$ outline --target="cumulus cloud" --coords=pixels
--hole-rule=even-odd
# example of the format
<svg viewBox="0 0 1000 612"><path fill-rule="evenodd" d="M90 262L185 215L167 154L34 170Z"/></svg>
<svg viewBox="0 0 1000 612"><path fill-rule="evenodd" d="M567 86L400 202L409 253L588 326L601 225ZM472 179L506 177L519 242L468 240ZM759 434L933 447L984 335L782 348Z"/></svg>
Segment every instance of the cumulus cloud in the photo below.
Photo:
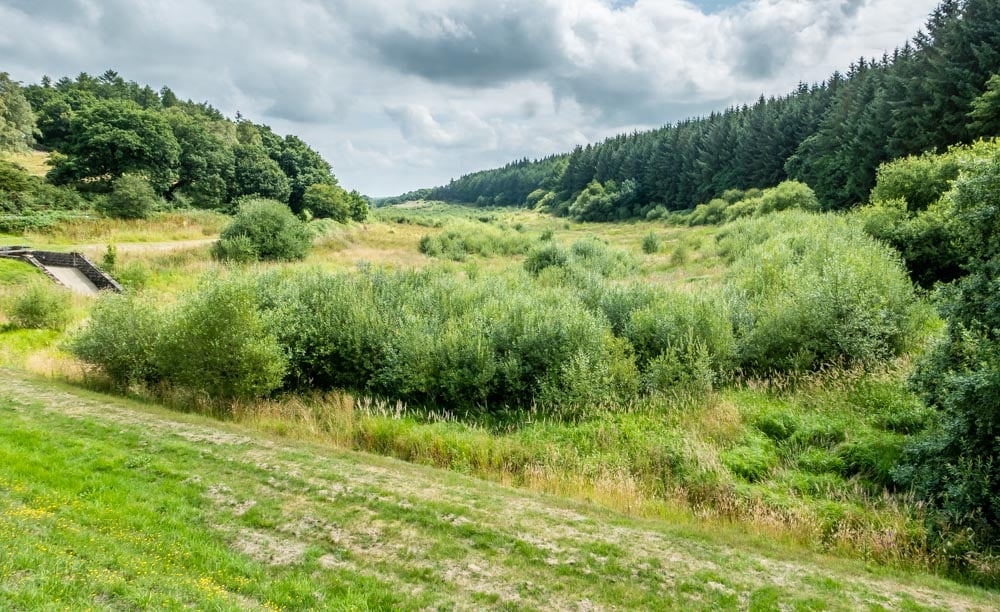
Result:
<svg viewBox="0 0 1000 612"><path fill-rule="evenodd" d="M44 73L56 77L113 68L127 78L155 86L168 85L180 96L209 101L231 116L236 111L281 130L299 134L332 160L343 185L380 196L447 181L451 176L525 156L542 156L627 130L654 127L767 95L787 94L799 81L818 81L862 56L880 55L914 35L938 0L617 0L509 0L492 4L469 0L290 0L278 3L261 0L0 0L0 56L15 79L37 81Z"/></svg>
<svg viewBox="0 0 1000 612"><path fill-rule="evenodd" d="M404 137L413 144L434 148L464 148L491 149L496 147L497 136L495 130L476 115L468 110L460 110L455 113L447 126L443 125L435 118L427 107L413 104L387 107L386 112L399 126Z"/></svg>

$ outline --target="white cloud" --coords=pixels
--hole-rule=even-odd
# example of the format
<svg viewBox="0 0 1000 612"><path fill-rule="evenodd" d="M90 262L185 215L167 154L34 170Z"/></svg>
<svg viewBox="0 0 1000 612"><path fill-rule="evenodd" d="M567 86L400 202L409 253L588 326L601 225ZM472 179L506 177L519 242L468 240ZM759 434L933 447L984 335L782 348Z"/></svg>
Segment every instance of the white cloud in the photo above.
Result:
<svg viewBox="0 0 1000 612"><path fill-rule="evenodd" d="M879 56L913 36L939 0L746 0L734 7L705 14L695 3L678 0L509 0L498 4L466 0L290 0L278 3L261 0L65 0L50 2L0 0L0 55L13 78L36 82L43 74L58 77L113 68L127 78L157 87L166 84L181 96L208 101L231 116L238 109L250 118L302 136L331 160L343 185L379 196L445 182L452 176L526 156L542 156L627 130L657 126L766 95L784 95L799 82L822 80L861 56Z"/></svg>
<svg viewBox="0 0 1000 612"><path fill-rule="evenodd" d="M469 110L460 109L452 113L447 125L442 125L426 106L415 104L406 104L386 107L386 112L399 126L404 137L413 144L426 147L492 149L496 147L497 139L496 131L490 126Z"/></svg>

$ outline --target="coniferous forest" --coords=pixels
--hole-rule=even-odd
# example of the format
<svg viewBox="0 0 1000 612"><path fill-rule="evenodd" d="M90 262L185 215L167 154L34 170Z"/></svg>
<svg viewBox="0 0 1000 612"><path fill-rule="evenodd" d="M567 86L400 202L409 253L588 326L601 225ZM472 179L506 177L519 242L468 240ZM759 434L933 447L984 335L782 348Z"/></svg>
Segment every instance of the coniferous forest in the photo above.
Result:
<svg viewBox="0 0 1000 612"><path fill-rule="evenodd" d="M760 98L757 102L686 120L653 131L619 135L598 144L577 147L570 153L532 161L524 158L497 169L472 173L423 194L431 199L491 206L535 206L582 220L599 221L661 216L663 212L691 209L733 189L768 188L788 179L804 182L814 190L824 210L839 210L867 201L880 164L896 158L931 151L942 152L948 147L994 133L1000 106L1000 79L990 78L1000 71L1000 4L992 0L945 0L930 16L925 31L883 58L858 58L843 75L838 71L822 84L803 84L783 98ZM574 208L577 197L596 180L603 195Z"/></svg>

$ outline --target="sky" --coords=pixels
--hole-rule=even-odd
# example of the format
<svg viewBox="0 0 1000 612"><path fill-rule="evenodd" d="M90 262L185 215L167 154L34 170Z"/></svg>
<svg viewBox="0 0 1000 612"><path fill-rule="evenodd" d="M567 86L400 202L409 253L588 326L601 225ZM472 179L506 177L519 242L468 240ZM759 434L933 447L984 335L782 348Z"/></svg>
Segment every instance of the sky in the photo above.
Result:
<svg viewBox="0 0 1000 612"><path fill-rule="evenodd" d="M167 84L180 98L207 101L230 117L238 112L281 133L297 133L330 161L341 185L375 197L446 183L463 174L526 157L542 157L623 132L653 128L772 95L785 95L802 82L819 82L861 57L879 57L916 35L939 0L282 0L0 0L0 69L23 83L114 69L127 79L158 88Z"/></svg>

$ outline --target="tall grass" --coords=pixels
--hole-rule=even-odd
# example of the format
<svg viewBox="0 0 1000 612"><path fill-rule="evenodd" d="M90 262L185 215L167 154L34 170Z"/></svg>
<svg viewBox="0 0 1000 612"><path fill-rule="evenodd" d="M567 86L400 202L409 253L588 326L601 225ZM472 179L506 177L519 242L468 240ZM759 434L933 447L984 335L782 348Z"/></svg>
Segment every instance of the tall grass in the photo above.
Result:
<svg viewBox="0 0 1000 612"><path fill-rule="evenodd" d="M422 237L419 244L420 252L431 257L440 257L463 262L468 255L487 257L521 255L527 252L537 240L533 237L513 229L504 229L481 223L475 224L471 222L456 222L448 225L445 230L437 234L427 234Z"/></svg>
<svg viewBox="0 0 1000 612"><path fill-rule="evenodd" d="M918 426L931 416L891 371L868 374L858 370L828 370L821 373L770 381L747 379L734 388L709 396L681 394L652 398L570 422L530 412L498 429L495 422L439 412L431 415L401 403L334 391L238 405L235 418L281 435L298 436L470 474L536 490L590 500L632 515L683 517L709 524L735 524L774 540L790 541L818 550L858 556L877 562L910 568L941 569L943 560L929 547L922 513L905 491L895 492L871 476L861 463L846 461L860 445L875 459L899 437L898 415L910 414L908 427ZM767 472L752 478L728 458L761 443L772 448L773 459ZM781 432L772 423L788 419L788 431Z"/></svg>
<svg viewBox="0 0 1000 612"><path fill-rule="evenodd" d="M213 211L201 210L185 210L156 213L151 218L143 220L134 220L102 218L82 218L63 221L37 233L29 233L25 236L33 241L63 244L82 244L98 242L108 243L135 242L153 242L202 239L217 235L231 219L227 215Z"/></svg>

